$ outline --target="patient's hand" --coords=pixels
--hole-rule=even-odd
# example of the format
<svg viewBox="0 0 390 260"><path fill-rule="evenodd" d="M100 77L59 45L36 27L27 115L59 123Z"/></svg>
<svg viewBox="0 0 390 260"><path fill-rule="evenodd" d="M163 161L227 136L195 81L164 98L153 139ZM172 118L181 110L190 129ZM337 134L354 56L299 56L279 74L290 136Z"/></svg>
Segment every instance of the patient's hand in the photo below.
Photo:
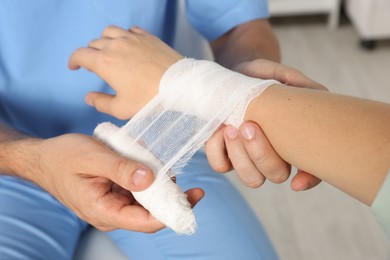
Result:
<svg viewBox="0 0 390 260"><path fill-rule="evenodd" d="M233 166L242 181L242 182L248 186L253 188L261 186L267 179L275 183L282 183L290 177L291 168L274 150L260 126L252 122L244 122L238 130L230 126L219 129L210 140L206 148L209 162L214 169L222 173L230 170ZM248 76L266 79L275 79L287 85L322 90L327 90L324 86L308 78L299 71L290 67L277 63L266 60L262 60L258 59L250 62L243 62L234 69ZM291 182L292 189L296 191L310 189L318 184L322 181L308 173L299 170Z"/></svg>
<svg viewBox="0 0 390 260"><path fill-rule="evenodd" d="M110 95L105 93L95 92L88 93L86 97L86 102L100 111L104 113L110 114L120 119L129 119L157 94L160 80L165 71L174 63L183 57L156 37L137 27L133 28L128 31L115 26L109 26L104 31L101 38L91 41L87 48L80 48L73 53L69 61L69 68L74 70L83 67L97 74L111 86L115 91L117 95Z"/></svg>
<svg viewBox="0 0 390 260"><path fill-rule="evenodd" d="M100 111L114 116L120 119L129 119L157 94L160 79L168 68L183 57L156 37L139 28L133 28L128 31L115 26L110 26L105 29L100 39L91 41L87 48L80 48L73 53L69 61L69 68L76 69L83 67L95 73L104 80L116 91L116 95L110 95L105 93L95 92L87 93L86 102ZM247 140L241 135L237 138L229 138L228 133L235 135L233 128L222 128L207 142L206 151L211 166L219 172L226 172L233 166L237 171L244 183L251 187L259 187L267 178L276 183L284 182L290 176L290 166L278 156L259 127L255 126L254 138ZM249 76L264 78L274 78L284 83L305 87L319 87L320 85L310 80L297 71L278 64L263 60L256 60L251 62L246 62L239 65L236 70ZM312 187L321 182L309 174L301 172L296 175L292 184L294 189L299 190ZM245 123L241 128L241 133L249 133Z"/></svg>

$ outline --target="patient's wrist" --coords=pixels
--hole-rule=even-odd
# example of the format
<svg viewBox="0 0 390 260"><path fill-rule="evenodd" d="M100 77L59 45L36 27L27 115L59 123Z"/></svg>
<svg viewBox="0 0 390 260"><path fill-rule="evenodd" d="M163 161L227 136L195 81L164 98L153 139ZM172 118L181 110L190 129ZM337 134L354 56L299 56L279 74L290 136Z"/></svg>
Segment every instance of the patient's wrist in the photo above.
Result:
<svg viewBox="0 0 390 260"><path fill-rule="evenodd" d="M248 105L246 112L245 111L244 121L262 121L261 118L270 114L272 115L271 107L265 104L265 103L270 102L278 96L279 91L284 91L282 90L286 87L285 86L279 83L274 83L263 90L260 94L253 98L251 102Z"/></svg>

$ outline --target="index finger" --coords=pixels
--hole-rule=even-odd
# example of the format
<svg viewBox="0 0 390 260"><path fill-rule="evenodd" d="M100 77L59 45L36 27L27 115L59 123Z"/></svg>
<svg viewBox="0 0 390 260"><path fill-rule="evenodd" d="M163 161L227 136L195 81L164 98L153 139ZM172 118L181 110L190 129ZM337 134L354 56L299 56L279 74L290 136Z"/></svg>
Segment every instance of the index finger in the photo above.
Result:
<svg viewBox="0 0 390 260"><path fill-rule="evenodd" d="M90 71L91 71L95 72L96 62L97 56L98 58L99 51L91 48L84 48L84 47L78 49L72 53L71 57L69 58L68 65L69 69L74 70L76 70L82 67Z"/></svg>
<svg viewBox="0 0 390 260"><path fill-rule="evenodd" d="M165 227L165 225L152 216L147 210L140 205L133 204L128 206L123 207L119 210L119 214L113 217L114 223L110 224L119 228L123 228L131 230L136 231L151 233L155 232ZM188 201L191 205L192 208L203 198L205 193L202 189L198 188L193 188L186 191Z"/></svg>
<svg viewBox="0 0 390 260"><path fill-rule="evenodd" d="M95 218L106 225L116 228L123 229L140 232L146 232L150 233L155 232L165 227L163 223L159 221L150 214L150 212L140 205L135 203L134 199L130 199L126 196L116 193L110 192L98 200L96 207Z"/></svg>
<svg viewBox="0 0 390 260"><path fill-rule="evenodd" d="M156 232L164 228L166 226L161 222L159 221L150 214L146 209L139 205L129 205L121 208L117 213L112 219L111 225L112 225L118 228L124 229L141 232L151 233Z"/></svg>
<svg viewBox="0 0 390 260"><path fill-rule="evenodd" d="M279 81L282 83L292 86L314 89L319 90L328 90L323 85L305 76L303 73L296 69L282 64L267 60L260 59L253 62L244 62L237 66L237 70L248 76L254 77L258 77L264 79L274 79Z"/></svg>
<svg viewBox="0 0 390 260"><path fill-rule="evenodd" d="M274 66L273 77L279 81L288 85L293 86L304 88L319 90L323 90L327 91L327 88L321 84L307 77L300 71L294 68L281 64L276 64L276 66Z"/></svg>

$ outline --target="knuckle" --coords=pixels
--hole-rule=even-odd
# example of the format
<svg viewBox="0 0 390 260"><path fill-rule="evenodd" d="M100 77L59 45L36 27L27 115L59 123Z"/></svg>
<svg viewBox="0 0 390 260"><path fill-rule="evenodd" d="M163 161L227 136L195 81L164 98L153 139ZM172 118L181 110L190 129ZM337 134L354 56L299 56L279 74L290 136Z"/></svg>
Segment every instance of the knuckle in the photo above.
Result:
<svg viewBox="0 0 390 260"><path fill-rule="evenodd" d="M93 46L99 39L95 39L91 40L88 44L89 47Z"/></svg>
<svg viewBox="0 0 390 260"><path fill-rule="evenodd" d="M245 164L237 165L241 167L235 169L236 173L237 173L241 180L245 185L246 186L250 188L257 188L263 185L266 179L265 178L261 172L253 165Z"/></svg>
<svg viewBox="0 0 390 260"><path fill-rule="evenodd" d="M132 172L136 169L135 168L132 163L131 163L127 160L124 158L118 158L113 165L112 170L112 174L117 177L125 176L127 176L122 174L125 172Z"/></svg>
<svg viewBox="0 0 390 260"><path fill-rule="evenodd" d="M271 152L269 149L265 148L252 155L251 158L254 163L258 169L262 169L262 171L272 183L281 183L287 180L289 176L289 167L282 161L278 160L278 158L273 157Z"/></svg>
<svg viewBox="0 0 390 260"><path fill-rule="evenodd" d="M284 83L290 84L296 80L297 76L303 76L300 72L292 68L290 68L285 72L284 77L283 79Z"/></svg>
<svg viewBox="0 0 390 260"><path fill-rule="evenodd" d="M212 151L214 150L218 150L220 147L220 143L218 139L214 134L206 143L206 150Z"/></svg>
<svg viewBox="0 0 390 260"><path fill-rule="evenodd" d="M213 154L214 155L207 154L207 158L209 163L213 170L214 170L219 173L225 173L231 170L232 169L232 165L230 160L226 156L222 156Z"/></svg>
<svg viewBox="0 0 390 260"><path fill-rule="evenodd" d="M249 153L249 155L252 161L257 165L268 165L270 160L269 159L269 154L270 152L268 148L262 147L264 148L259 149L255 152L251 153Z"/></svg>
<svg viewBox="0 0 390 260"><path fill-rule="evenodd" d="M256 178L258 179L248 181L245 183L247 187L255 189L256 188L258 188L262 186L265 182L265 178Z"/></svg>
<svg viewBox="0 0 390 260"><path fill-rule="evenodd" d="M112 39L109 43L109 46L114 50L121 50L127 47L128 44L127 43L126 39L120 38L114 38L116 39Z"/></svg>
<svg viewBox="0 0 390 260"><path fill-rule="evenodd" d="M268 178L271 182L279 184L284 182L288 179L289 175L284 173L280 174L279 174L275 176L272 176Z"/></svg>
<svg viewBox="0 0 390 260"><path fill-rule="evenodd" d="M117 26L113 25L108 25L103 31L103 35L104 35L117 28Z"/></svg>
<svg viewBox="0 0 390 260"><path fill-rule="evenodd" d="M222 142L216 137L214 137L212 138L206 142L205 149L207 156L213 158L218 156L219 157L222 155L226 154L226 149Z"/></svg>
<svg viewBox="0 0 390 260"><path fill-rule="evenodd" d="M289 178L290 174L290 167L284 162L280 162L276 160L272 160L268 165L267 172L267 180L268 178L271 182L279 184L284 182Z"/></svg>
<svg viewBox="0 0 390 260"><path fill-rule="evenodd" d="M98 230L103 232L107 232L113 230L113 228L103 225L94 225L94 227Z"/></svg>
<svg viewBox="0 0 390 260"><path fill-rule="evenodd" d="M131 117L133 112L132 109L127 110L122 108L127 107L126 104L124 104L113 102L109 108L110 112L110 114L112 114L116 117L121 120L127 120Z"/></svg>
<svg viewBox="0 0 390 260"><path fill-rule="evenodd" d="M247 175L251 170L251 167L252 165L248 159L247 155L243 153L239 154L233 154L235 155L230 154L229 157L230 158L234 168L237 172L243 175Z"/></svg>
<svg viewBox="0 0 390 260"><path fill-rule="evenodd" d="M99 55L96 56L96 65L99 70L102 69L113 66L114 60L110 55L105 52L100 52Z"/></svg>
<svg viewBox="0 0 390 260"><path fill-rule="evenodd" d="M226 162L214 162L210 165L212 165L212 167L216 172L221 173L225 173L231 170L232 168L231 169L231 164Z"/></svg>

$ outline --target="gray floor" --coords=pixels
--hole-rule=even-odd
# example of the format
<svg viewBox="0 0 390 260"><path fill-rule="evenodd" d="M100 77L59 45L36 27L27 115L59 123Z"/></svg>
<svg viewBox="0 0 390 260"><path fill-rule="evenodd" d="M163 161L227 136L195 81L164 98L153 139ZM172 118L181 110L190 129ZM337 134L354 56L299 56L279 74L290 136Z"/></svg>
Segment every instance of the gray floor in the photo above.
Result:
<svg viewBox="0 0 390 260"><path fill-rule="evenodd" d="M251 190L242 186L236 178L233 172L228 175L244 195L259 217L270 236L281 258L288 260L361 260L373 259L378 260L390 259L390 241L385 237L375 221L368 207L364 206L328 185L324 183L309 191L298 193L291 191L288 183L281 185L267 183L259 189ZM283 62L301 70L308 76L322 83L334 92L373 99L390 103L390 42L381 42L376 50L372 52L368 52L361 49L358 44L358 37L352 26L344 21L337 31L330 31L326 26L326 21L320 17L312 17L301 19L280 19L272 21L278 37L281 43Z"/></svg>

